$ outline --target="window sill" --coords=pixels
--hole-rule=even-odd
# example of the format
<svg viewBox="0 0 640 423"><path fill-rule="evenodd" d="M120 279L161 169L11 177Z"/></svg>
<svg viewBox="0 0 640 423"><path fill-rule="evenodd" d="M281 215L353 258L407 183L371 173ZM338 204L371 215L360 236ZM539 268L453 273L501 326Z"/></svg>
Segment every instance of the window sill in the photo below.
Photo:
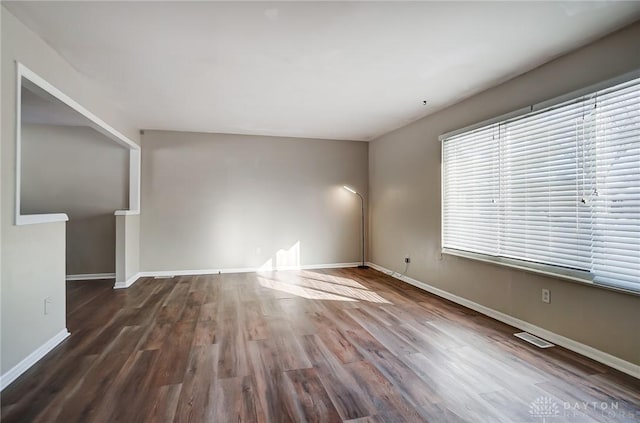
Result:
<svg viewBox="0 0 640 423"><path fill-rule="evenodd" d="M448 248L442 248L442 254L450 255L484 262L498 265L532 273L556 278L597 288L604 289L636 296L640 296L640 291L630 290L613 286L604 285L594 282L590 273L584 271L565 269L559 267L529 262L521 260L493 256Z"/></svg>
<svg viewBox="0 0 640 423"><path fill-rule="evenodd" d="M122 216L139 215L141 211L137 210L118 210L114 212L115 217L116 216Z"/></svg>
<svg viewBox="0 0 640 423"><path fill-rule="evenodd" d="M16 225L20 226L25 225L44 223L61 222L65 222L69 220L68 215L64 213L54 213L50 214L44 214L22 215L16 215Z"/></svg>

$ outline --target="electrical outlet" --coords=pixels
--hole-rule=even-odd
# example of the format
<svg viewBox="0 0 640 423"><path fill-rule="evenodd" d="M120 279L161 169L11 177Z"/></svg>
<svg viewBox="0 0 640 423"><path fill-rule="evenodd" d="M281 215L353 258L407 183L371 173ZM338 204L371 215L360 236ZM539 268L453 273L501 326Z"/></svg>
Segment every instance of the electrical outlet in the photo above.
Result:
<svg viewBox="0 0 640 423"><path fill-rule="evenodd" d="M52 301L51 297L46 297L44 300L44 314L47 315L51 312L52 305Z"/></svg>
<svg viewBox="0 0 640 423"><path fill-rule="evenodd" d="M404 263L408 264L412 261L411 260L409 256L405 256L404 259Z"/></svg>
<svg viewBox="0 0 640 423"><path fill-rule="evenodd" d="M550 290L548 289L542 289L542 302L549 304L550 302Z"/></svg>

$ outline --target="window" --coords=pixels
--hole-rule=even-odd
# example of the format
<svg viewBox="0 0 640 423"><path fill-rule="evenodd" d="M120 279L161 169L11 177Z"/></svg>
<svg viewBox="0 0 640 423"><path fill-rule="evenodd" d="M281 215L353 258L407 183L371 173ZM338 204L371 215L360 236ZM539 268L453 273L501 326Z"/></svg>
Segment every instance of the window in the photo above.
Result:
<svg viewBox="0 0 640 423"><path fill-rule="evenodd" d="M640 292L640 77L547 107L509 118L441 137L443 165L442 240L445 251L468 252L493 261L501 261L561 275L571 275L579 279L627 290Z"/></svg>

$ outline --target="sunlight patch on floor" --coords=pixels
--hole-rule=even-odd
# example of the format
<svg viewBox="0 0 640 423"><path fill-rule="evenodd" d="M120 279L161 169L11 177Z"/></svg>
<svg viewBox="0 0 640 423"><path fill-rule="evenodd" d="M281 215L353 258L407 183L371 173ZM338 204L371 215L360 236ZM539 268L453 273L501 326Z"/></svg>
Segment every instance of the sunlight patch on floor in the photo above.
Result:
<svg viewBox="0 0 640 423"><path fill-rule="evenodd" d="M281 275L286 278L286 274L278 274L277 279L275 277L259 276L258 279L262 287L282 291L303 298L321 300L346 301L364 301L383 304L389 304L391 303L376 293L367 289L363 289L307 278L299 279L299 275L296 275L295 279L291 279L291 283L281 279Z"/></svg>
<svg viewBox="0 0 640 423"><path fill-rule="evenodd" d="M364 289L368 289L365 286L353 279L338 276L334 275L326 274L315 271L309 270L304 270L300 272L300 276L311 279L315 279L338 284L348 286Z"/></svg>

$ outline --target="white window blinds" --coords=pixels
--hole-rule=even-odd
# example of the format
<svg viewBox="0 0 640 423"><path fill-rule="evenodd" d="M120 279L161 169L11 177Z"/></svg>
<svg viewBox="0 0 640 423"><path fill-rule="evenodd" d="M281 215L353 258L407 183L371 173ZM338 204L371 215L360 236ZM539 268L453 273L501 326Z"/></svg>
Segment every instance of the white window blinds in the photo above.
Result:
<svg viewBox="0 0 640 423"><path fill-rule="evenodd" d="M584 195L582 161L583 150L581 146L585 125L591 118L593 101L582 100L500 125L500 185L499 210L501 229L500 255L508 257L579 269L589 269L591 252L590 215L587 205L583 203Z"/></svg>
<svg viewBox="0 0 640 423"><path fill-rule="evenodd" d="M497 200L499 196L499 159L498 128L496 124L451 139L444 144L443 154L445 166L445 185L446 199L443 203L444 218L443 225L445 243L448 247L493 255L498 254L498 234L499 217L497 211Z"/></svg>
<svg viewBox="0 0 640 423"><path fill-rule="evenodd" d="M443 247L589 272L594 282L640 291L640 78L549 108L445 138L443 142Z"/></svg>
<svg viewBox="0 0 640 423"><path fill-rule="evenodd" d="M640 290L640 78L600 92L597 97L597 121L595 135L595 149L592 159L595 163L595 187L592 204L594 218L592 239L593 253L592 272L597 282L634 290Z"/></svg>

